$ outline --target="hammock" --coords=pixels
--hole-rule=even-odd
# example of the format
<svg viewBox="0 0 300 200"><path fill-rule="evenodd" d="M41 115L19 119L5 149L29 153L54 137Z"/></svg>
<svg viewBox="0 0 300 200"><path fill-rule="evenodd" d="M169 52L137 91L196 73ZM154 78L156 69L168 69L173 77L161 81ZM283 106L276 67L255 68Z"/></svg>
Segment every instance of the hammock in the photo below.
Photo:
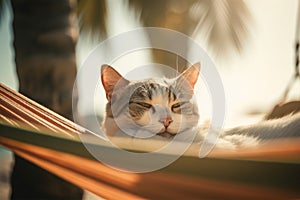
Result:
<svg viewBox="0 0 300 200"><path fill-rule="evenodd" d="M255 149L248 149L238 152L213 150L206 158L200 159L192 149L184 155L167 167L154 172L137 174L124 172L111 168L95 159L86 149L78 136L84 134L91 137L96 137L84 129L78 129L77 125L5 86L0 83L0 144L10 149L20 156L62 178L80 187L107 199L134 199L149 198L153 199L172 198L183 198L187 199L204 198L216 198L281 199L300 198L300 150L299 139L274 141ZM106 141L93 144L99 149L114 156L114 148L106 145ZM133 150L145 151L143 149L128 149Z"/></svg>

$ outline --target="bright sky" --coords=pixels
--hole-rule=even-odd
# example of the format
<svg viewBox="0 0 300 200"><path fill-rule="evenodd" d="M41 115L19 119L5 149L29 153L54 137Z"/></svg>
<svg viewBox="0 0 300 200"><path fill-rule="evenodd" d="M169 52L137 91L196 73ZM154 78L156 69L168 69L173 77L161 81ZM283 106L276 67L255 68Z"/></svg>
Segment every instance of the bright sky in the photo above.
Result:
<svg viewBox="0 0 300 200"><path fill-rule="evenodd" d="M293 72L294 62L294 43L296 22L297 4L297 0L290 0L286 1L278 0L247 0L246 2L251 12L253 19L249 27L251 34L246 46L242 55L237 55L225 63L216 63L217 67L222 78L227 99L227 114L226 127L244 123L249 123L258 119L245 114L251 110L256 109L267 112L281 96ZM0 60L1 64L0 81L15 89L18 87L14 66L14 60L12 51L11 20L11 16L6 8L0 27ZM116 0L109 1L109 15L111 27L109 29L109 35L116 35L140 26L135 18L133 14L128 14L128 10ZM138 55L129 56L121 61L115 62L122 64L121 68L129 70L131 66L136 66L143 62L149 62L149 56L140 54L139 56L140 60L136 60L132 64L133 58ZM78 44L78 65L80 66L89 53L96 46L93 44L88 44L81 40ZM81 110L88 110L90 105L81 101ZM104 99L103 93L98 97ZM123 19L123 23L119 22Z"/></svg>

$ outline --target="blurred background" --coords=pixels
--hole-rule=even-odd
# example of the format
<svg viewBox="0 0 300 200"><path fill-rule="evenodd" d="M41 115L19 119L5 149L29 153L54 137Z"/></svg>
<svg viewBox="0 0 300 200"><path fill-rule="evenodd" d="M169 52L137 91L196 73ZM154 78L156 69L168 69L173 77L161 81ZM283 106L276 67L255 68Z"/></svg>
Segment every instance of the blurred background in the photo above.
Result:
<svg viewBox="0 0 300 200"><path fill-rule="evenodd" d="M1 1L0 44L0 81L12 88L21 92L46 106L71 119L70 106L70 90L73 86L76 70L80 68L85 59L98 43L108 38L133 29L146 26L164 27L184 33L191 37L205 49L215 64L223 81L226 97L226 119L224 127L228 128L238 125L253 123L262 119L264 115L270 111L280 98L294 72L294 65L295 56L294 49L296 37L298 0L225 0L221 1L199 0L121 0L59 1L33 0L23 1ZM123 74L142 64L151 62L164 64L176 68L176 55L156 50L131 53L115 63L116 68ZM12 154L4 148L0 148L0 199L8 199L9 193L9 187L8 183L12 160ZM84 120L93 112L88 101L84 97L84 83L78 82L78 113ZM103 94L99 94L99 118L103 113L103 108L106 102ZM201 106L203 119L209 118L205 110L207 102L203 101ZM290 99L299 98L299 87L293 89ZM181 70L185 68L186 61L180 57L178 61ZM33 74L40 78L34 80L30 78ZM148 40L147 35L141 35L141 39ZM118 46L107 49L108 53Z"/></svg>

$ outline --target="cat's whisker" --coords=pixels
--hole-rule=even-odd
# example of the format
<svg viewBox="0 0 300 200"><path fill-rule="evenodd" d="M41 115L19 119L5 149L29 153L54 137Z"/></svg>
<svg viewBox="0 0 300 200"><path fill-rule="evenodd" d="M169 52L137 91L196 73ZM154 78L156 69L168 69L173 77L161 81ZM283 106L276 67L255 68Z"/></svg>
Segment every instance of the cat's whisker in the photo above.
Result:
<svg viewBox="0 0 300 200"><path fill-rule="evenodd" d="M177 72L179 70L178 61L178 55L176 55L176 66Z"/></svg>

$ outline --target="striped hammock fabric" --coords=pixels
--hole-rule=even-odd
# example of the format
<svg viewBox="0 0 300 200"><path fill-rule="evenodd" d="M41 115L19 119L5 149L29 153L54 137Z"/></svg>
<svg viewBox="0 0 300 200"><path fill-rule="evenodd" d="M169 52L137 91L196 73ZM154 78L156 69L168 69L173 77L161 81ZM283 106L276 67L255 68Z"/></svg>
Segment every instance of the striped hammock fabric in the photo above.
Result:
<svg viewBox="0 0 300 200"><path fill-rule="evenodd" d="M245 199L295 199L300 198L300 139L274 141L255 149L249 149L237 152L214 150L205 158L200 159L192 148L177 160L165 168L149 173L131 173L114 169L99 161L93 157L81 142L80 136L85 135L92 138L96 136L68 120L5 86L0 83L0 144L22 157L60 177L78 186L106 199L142 199L146 198L155 199L175 198L196 199L226 198ZM106 145L107 141L101 141L94 144L98 149L112 156L117 156L114 147ZM134 151L145 151L140 147L135 147ZM167 154L162 156L172 156Z"/></svg>

